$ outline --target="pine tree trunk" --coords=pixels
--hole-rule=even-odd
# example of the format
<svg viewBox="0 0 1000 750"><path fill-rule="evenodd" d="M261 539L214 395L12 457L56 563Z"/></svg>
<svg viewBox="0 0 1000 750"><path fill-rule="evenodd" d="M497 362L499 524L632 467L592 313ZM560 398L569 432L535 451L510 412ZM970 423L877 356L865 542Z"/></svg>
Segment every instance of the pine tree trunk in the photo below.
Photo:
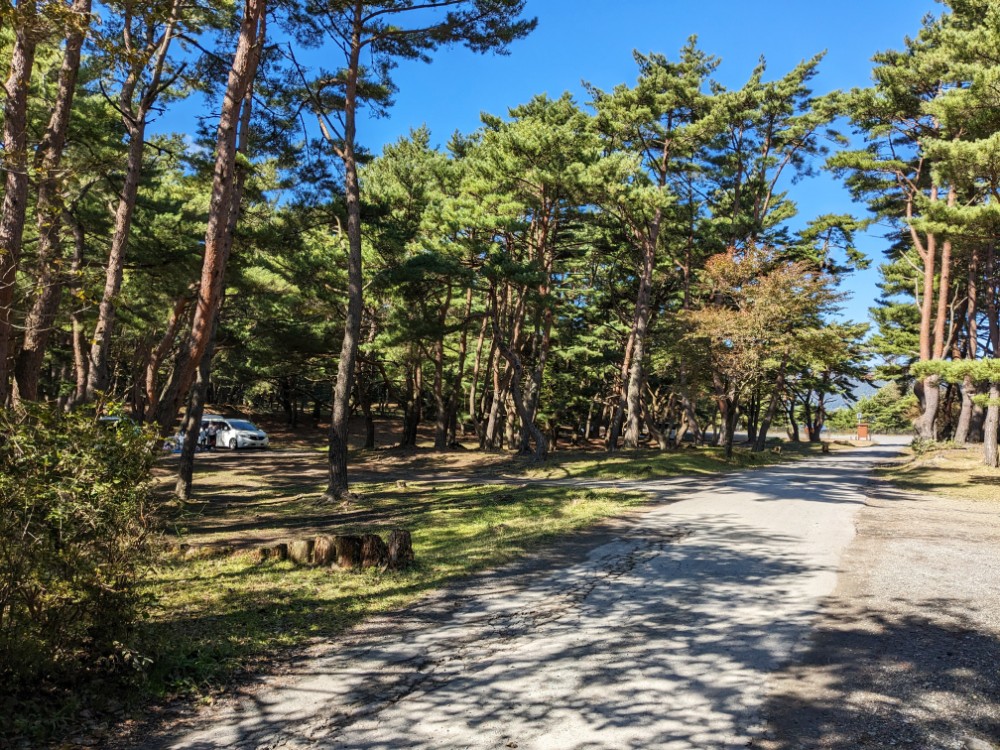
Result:
<svg viewBox="0 0 1000 750"><path fill-rule="evenodd" d="M795 398L789 398L787 405L787 413L789 421L789 435L791 440L796 443L800 442L800 434L798 420L797 422L795 411Z"/></svg>
<svg viewBox="0 0 1000 750"><path fill-rule="evenodd" d="M82 402L85 397L88 372L88 361L86 353L86 335L83 323L81 310L75 308L71 315L72 339L74 366L74 391L67 405L71 408ZM74 253L71 268L71 274L74 279L80 279L80 273L84 263L86 244L83 224L71 216L66 217L73 231L74 243ZM74 288L77 292L81 291L81 286L78 281Z"/></svg>
<svg viewBox="0 0 1000 750"><path fill-rule="evenodd" d="M998 438L1000 438L1000 383L994 382L990 384L988 404L984 428L984 455L983 464L994 469L1000 467L1000 454L998 454Z"/></svg>
<svg viewBox="0 0 1000 750"><path fill-rule="evenodd" d="M937 413L940 399L939 376L933 375L922 379L923 410L913 424L918 437L927 440L937 440Z"/></svg>
<svg viewBox="0 0 1000 750"><path fill-rule="evenodd" d="M444 343L442 338L435 341L434 354L434 375L433 392L435 403L435 422L434 447L436 451L443 451L447 449L448 425L449 414L444 394Z"/></svg>
<svg viewBox="0 0 1000 750"><path fill-rule="evenodd" d="M266 0L245 0L239 35L228 78L217 134L213 177L198 298L189 334L175 366L175 372L159 401L156 418L162 433L167 434L176 417L183 399L194 380L203 355L207 349L214 320L222 302L227 262L233 239L229 232L237 170L237 141L244 104L256 76L261 48L264 43Z"/></svg>
<svg viewBox="0 0 1000 750"><path fill-rule="evenodd" d="M157 386L157 379L159 367L173 345L184 318L185 311L191 300L189 294L185 293L175 301L165 332L159 343L152 353L148 362L145 376L146 404L144 413L141 417L143 421L151 421L154 417L158 407L159 393Z"/></svg>
<svg viewBox="0 0 1000 750"><path fill-rule="evenodd" d="M962 399L961 408L954 436L954 441L959 444L966 444L969 440L969 435L972 423L973 407L974 409L973 397L975 390L975 385L971 377L966 375L963 381L962 388Z"/></svg>
<svg viewBox="0 0 1000 750"><path fill-rule="evenodd" d="M14 42L11 52L10 72L5 84L5 99L3 119L3 166L5 173L3 202L0 211L0 408L8 402L10 377L9 364L13 334L12 315L17 270L21 255L29 186L29 177L27 151L27 108L37 40L36 2L19 3L15 12Z"/></svg>
<svg viewBox="0 0 1000 750"><path fill-rule="evenodd" d="M60 237L63 213L60 207L60 184L59 173L68 133L83 44L90 27L91 0L74 0L70 10L72 15L70 30L66 35L55 105L36 155L36 168L39 174L36 204L38 282L39 292L25 321L24 343L15 364L17 398L28 401L37 401L42 365L61 299L65 277L61 269L61 246Z"/></svg>
<svg viewBox="0 0 1000 750"><path fill-rule="evenodd" d="M357 1L355 7L344 106L344 136L341 155L345 171L345 199L347 214L348 259L347 312L335 386L329 440L328 486L324 496L330 501L350 498L347 468L349 417L349 401L360 337L361 318L363 307L362 250L360 189L355 152L357 93L360 62L363 2Z"/></svg>
<svg viewBox="0 0 1000 750"><path fill-rule="evenodd" d="M192 494L194 462L197 449L211 369L211 361L214 355L215 341L219 315L214 322L211 333L211 339L200 364L195 382L190 390L184 419L181 430L184 437L175 483L175 496L181 500L189 500Z"/></svg>
<svg viewBox="0 0 1000 750"><path fill-rule="evenodd" d="M125 255L131 232L131 227L143 165L147 116L159 93L166 57L173 39L176 16L180 7L180 0L175 0L171 15L152 60L152 75L136 108L133 101L136 86L142 75L143 70L133 70L119 97L119 104L125 126L129 134L129 145L124 183L119 198L105 276L105 283L92 342L87 390L87 400L93 400L99 391L106 391L108 378L108 358L115 325L116 301L122 284Z"/></svg>
<svg viewBox="0 0 1000 750"><path fill-rule="evenodd" d="M481 366L481 358L488 322L484 317L482 322L475 353L472 376L469 389L468 404L469 418L475 432L479 439L480 449L484 449L484 429L477 410L477 392Z"/></svg>

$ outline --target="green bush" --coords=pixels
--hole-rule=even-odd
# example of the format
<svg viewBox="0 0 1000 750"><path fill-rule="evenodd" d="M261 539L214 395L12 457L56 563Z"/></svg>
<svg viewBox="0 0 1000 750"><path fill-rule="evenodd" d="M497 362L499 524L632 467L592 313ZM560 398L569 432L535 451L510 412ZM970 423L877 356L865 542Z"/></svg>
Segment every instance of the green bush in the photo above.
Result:
<svg viewBox="0 0 1000 750"><path fill-rule="evenodd" d="M81 681L133 672L144 662L133 649L136 625L144 604L137 585L149 559L151 522L150 483L154 457L152 435L125 419L116 425L96 420L92 414L66 413L45 407L35 406L15 412L0 410L0 683L1 707L17 706L18 696L70 689Z"/></svg>

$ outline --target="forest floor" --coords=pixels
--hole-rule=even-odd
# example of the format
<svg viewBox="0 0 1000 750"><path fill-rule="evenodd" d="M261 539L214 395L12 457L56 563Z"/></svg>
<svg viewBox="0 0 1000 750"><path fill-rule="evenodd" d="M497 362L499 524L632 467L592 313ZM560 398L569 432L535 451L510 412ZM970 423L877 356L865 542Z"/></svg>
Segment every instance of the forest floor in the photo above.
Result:
<svg viewBox="0 0 1000 750"><path fill-rule="evenodd" d="M496 507L545 508L525 525L493 519L483 527L505 544L541 521L585 504L626 502L617 518L562 537L536 537L533 554L514 553L511 563L490 573L461 577L419 603L401 606L413 591L373 596L393 612L383 617L372 609L365 623L340 635L315 639L311 649L246 681L212 709L165 720L161 739L135 733L123 746L154 747L362 747L647 747L708 748L767 741L780 748L812 747L783 741L780 722L766 725L767 709L781 718L766 690L767 678L807 651L823 598L835 590L839 560L853 538L855 519L867 510L865 490L872 465L900 450L890 445L726 475L622 480L531 480L519 485L438 483L393 489L414 498L445 491L463 515L471 512L467 492L494 499ZM315 594L296 607L266 587L281 586L280 574L272 576L257 594L275 630L315 610L320 637L334 612ZM230 602L233 618L252 610L244 590ZM197 631L213 618L205 616L183 623ZM188 576L177 584L197 588L198 576ZM191 591L192 607L205 593ZM596 494L580 502L578 492Z"/></svg>
<svg viewBox="0 0 1000 750"><path fill-rule="evenodd" d="M267 451L213 451L196 455L195 500L181 505L168 499L176 457L165 456L157 470L167 548L184 544L190 555L167 554L156 563L147 591L154 601L142 651L154 660L145 691L168 713L195 701L210 704L231 685L272 669L310 642L333 639L364 620L395 610L473 572L496 567L583 539L610 518L630 518L650 501L641 486L671 478L696 478L803 458L819 451L820 446L799 446L753 456L742 446L729 462L714 448L671 452L645 451L608 457L597 443L576 451L561 451L542 465L506 454L456 450L438 454L426 447L404 451L392 448L351 452L353 489L361 499L348 508L321 502L326 470L323 426L286 431L276 422L266 426L279 449ZM262 545L332 533L386 532L401 527L413 531L417 560L413 569L398 573L350 573L299 567L287 562L256 563L244 553ZM108 695L106 711L101 697L88 705L76 739L83 745L111 737L115 719L125 711L120 695ZM394 423L379 424L379 433L392 442ZM636 488L621 488L620 481L636 481ZM49 717L56 724L68 719Z"/></svg>
<svg viewBox="0 0 1000 750"><path fill-rule="evenodd" d="M152 651L159 654L153 673L153 690L162 695L194 695L210 701L233 675L282 650L317 637L331 637L369 616L399 607L463 575L504 564L611 517L625 517L649 501L641 483L676 477L698 477L794 460L819 453L820 445L802 445L756 455L741 447L729 462L715 447L673 452L646 451L612 456L594 451L564 452L541 465L511 455L458 451L439 453L427 449L358 451L352 455L352 489L360 498L348 507L322 501L326 475L325 455L315 450L221 451L197 453L193 501L178 503L168 498L176 458L166 457L158 468L167 547L182 545L187 554L164 557L158 565L148 590L157 599L148 628ZM393 574L332 572L272 562L261 565L244 553L263 546L326 534L387 533L396 527L411 530L418 564L411 570ZM619 481L639 481L635 488L620 488Z"/></svg>
<svg viewBox="0 0 1000 750"><path fill-rule="evenodd" d="M380 532L402 525L413 530L418 565L404 573L335 573L230 555L165 560L152 587L159 599L150 628L164 658L153 673L161 697L178 696L113 740L113 747L415 747L728 747L736 745L781 750L903 746L932 750L1000 750L1000 637L999 502L913 494L871 477L872 468L906 449L891 444L819 458L786 450L757 458L785 463L736 474L745 457L725 466L711 450L618 457L603 471L594 451L563 454L542 469L506 456L384 449L355 455L360 501L347 509L316 502L324 482L324 456L316 450L199 454L196 503L172 508L175 529L186 542L211 549L257 545L317 533ZM969 476L972 489L990 484Z"/></svg>

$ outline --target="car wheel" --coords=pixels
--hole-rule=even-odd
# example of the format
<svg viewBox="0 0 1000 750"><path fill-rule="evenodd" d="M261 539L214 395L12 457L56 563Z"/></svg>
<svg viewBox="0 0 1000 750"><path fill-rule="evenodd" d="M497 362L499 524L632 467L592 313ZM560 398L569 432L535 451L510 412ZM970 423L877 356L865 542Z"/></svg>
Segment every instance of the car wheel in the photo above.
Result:
<svg viewBox="0 0 1000 750"><path fill-rule="evenodd" d="M231 450L237 450L238 447L238 443L236 438L231 438L229 442L229 446Z"/></svg>

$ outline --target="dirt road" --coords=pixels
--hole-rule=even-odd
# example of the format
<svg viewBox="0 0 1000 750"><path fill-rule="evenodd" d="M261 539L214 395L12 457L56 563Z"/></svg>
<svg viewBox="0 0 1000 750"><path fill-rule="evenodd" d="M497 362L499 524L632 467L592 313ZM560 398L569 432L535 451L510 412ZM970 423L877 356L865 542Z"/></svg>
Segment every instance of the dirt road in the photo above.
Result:
<svg viewBox="0 0 1000 750"><path fill-rule="evenodd" d="M795 717L775 703L776 681L815 651L817 626L828 618L828 596L837 589L837 570L854 535L872 465L896 454L896 446L883 445L820 459L709 479L611 483L650 492L660 501L594 543L570 543L566 554L547 565L530 565L476 577L414 607L350 633L339 643L318 647L282 675L267 677L232 701L209 710L166 736L146 739L142 747L208 750L212 748L664 748L675 750L752 747L767 741L780 748L798 747L783 731Z"/></svg>

